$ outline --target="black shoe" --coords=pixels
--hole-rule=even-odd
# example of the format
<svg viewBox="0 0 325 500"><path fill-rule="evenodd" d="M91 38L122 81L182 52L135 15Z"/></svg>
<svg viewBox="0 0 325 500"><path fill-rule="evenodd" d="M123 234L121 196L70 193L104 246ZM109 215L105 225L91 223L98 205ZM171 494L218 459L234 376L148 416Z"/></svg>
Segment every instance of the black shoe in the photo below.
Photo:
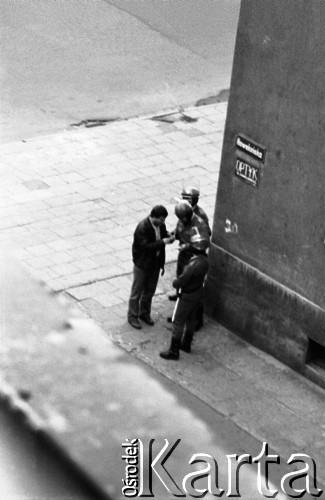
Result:
<svg viewBox="0 0 325 500"><path fill-rule="evenodd" d="M168 350L166 351L160 352L160 357L167 360L178 360L179 358L179 351L180 343L179 341L172 338L170 346Z"/></svg>
<svg viewBox="0 0 325 500"><path fill-rule="evenodd" d="M177 301L178 296L179 295L176 294L168 296L168 300L173 302Z"/></svg>
<svg viewBox="0 0 325 500"><path fill-rule="evenodd" d="M168 350L166 351L160 352L160 357L167 360L178 360L179 358L179 352L174 352L170 350Z"/></svg>
<svg viewBox="0 0 325 500"><path fill-rule="evenodd" d="M151 326L153 326L154 325L154 321L152 320L150 316L139 316L139 318L147 324Z"/></svg>
<svg viewBox="0 0 325 500"><path fill-rule="evenodd" d="M130 318L132 319L128 319L129 324L134 328L139 330L143 328L142 327L140 323L137 318Z"/></svg>

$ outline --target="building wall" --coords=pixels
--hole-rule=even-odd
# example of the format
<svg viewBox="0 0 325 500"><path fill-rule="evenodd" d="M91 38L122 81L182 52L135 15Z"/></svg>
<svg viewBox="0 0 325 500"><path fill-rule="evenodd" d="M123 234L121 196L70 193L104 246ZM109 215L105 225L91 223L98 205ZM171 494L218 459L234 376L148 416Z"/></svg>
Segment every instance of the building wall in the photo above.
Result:
<svg viewBox="0 0 325 500"><path fill-rule="evenodd" d="M211 267L207 283L207 307L208 313L254 343L292 365L303 367L310 337L325 346L325 217L325 29L325 2L316 0L242 0L238 29L213 229L212 246L210 254Z"/></svg>

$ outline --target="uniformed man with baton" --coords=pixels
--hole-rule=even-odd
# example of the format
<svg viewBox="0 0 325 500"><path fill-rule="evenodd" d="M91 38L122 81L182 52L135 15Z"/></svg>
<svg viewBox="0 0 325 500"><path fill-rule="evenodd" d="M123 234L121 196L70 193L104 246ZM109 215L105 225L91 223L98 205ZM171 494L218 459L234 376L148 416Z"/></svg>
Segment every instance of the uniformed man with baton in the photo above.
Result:
<svg viewBox="0 0 325 500"><path fill-rule="evenodd" d="M208 259L206 251L209 246L209 239L203 237L201 234L197 233L190 238L189 247L192 255L188 263L184 268L182 272L173 282L173 287L178 290L178 297L174 311L173 320L171 344L168 350L159 353L163 359L179 360L179 350L181 349L188 353L191 352L191 345L194 333L197 308L203 300L205 278L209 267Z"/></svg>

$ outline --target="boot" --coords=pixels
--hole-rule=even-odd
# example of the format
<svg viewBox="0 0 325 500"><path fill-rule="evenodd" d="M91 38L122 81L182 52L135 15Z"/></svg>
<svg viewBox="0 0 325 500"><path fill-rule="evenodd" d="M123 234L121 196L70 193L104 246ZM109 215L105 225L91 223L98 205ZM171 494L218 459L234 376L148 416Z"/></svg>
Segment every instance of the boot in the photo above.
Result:
<svg viewBox="0 0 325 500"><path fill-rule="evenodd" d="M160 352L160 357L167 360L171 359L172 360L178 360L179 358L180 341L172 337L170 346L168 350L166 351Z"/></svg>
<svg viewBox="0 0 325 500"><path fill-rule="evenodd" d="M185 332L185 333L182 340L180 348L182 350L185 352L190 353L191 351L191 346L193 338L193 333L191 333Z"/></svg>

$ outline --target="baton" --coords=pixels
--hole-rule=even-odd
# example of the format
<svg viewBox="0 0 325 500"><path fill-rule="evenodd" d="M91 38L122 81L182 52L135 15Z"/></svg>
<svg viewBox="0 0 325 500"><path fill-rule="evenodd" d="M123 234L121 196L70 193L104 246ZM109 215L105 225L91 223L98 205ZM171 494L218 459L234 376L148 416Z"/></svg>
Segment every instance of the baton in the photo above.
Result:
<svg viewBox="0 0 325 500"><path fill-rule="evenodd" d="M173 324L176 314L179 303L180 297L178 296L178 298L177 298L173 313L172 318L172 322ZM181 293L181 289L179 289L178 294L179 295Z"/></svg>

